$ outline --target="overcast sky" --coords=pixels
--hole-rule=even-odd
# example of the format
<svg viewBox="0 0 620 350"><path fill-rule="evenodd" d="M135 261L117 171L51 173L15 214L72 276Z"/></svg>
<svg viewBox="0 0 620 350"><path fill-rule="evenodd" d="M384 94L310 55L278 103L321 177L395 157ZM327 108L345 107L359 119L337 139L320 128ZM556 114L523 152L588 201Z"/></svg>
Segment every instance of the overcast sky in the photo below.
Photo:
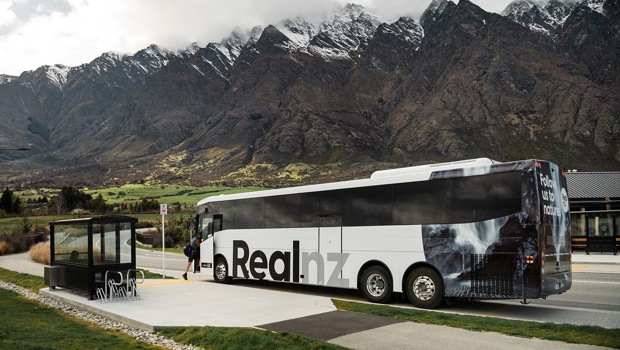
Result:
<svg viewBox="0 0 620 350"><path fill-rule="evenodd" d="M382 20L389 21L408 14L417 19L423 10L430 4L430 0L225 0L0 0L0 74L19 75L22 71L33 70L43 65L60 64L75 66L91 61L103 53L112 51L132 54L153 43L172 50L186 47L194 41L203 46L210 42L218 42L230 33L234 27L249 28L256 25L264 26L275 23L284 18L292 18L298 15L318 17L328 12L337 4L356 3L375 9ZM487 11L500 13L512 0L470 0Z"/></svg>

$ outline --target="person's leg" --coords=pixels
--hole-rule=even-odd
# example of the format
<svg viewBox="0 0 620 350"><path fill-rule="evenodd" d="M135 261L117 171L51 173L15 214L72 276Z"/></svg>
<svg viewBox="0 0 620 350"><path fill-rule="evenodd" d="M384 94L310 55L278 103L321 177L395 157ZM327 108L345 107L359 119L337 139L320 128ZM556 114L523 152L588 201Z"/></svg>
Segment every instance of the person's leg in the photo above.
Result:
<svg viewBox="0 0 620 350"><path fill-rule="evenodd" d="M194 261L195 264L194 267L195 272L200 272L200 266L201 268L200 261L200 249L198 249L197 252L196 257Z"/></svg>
<svg viewBox="0 0 620 350"><path fill-rule="evenodd" d="M187 280L187 273L192 262L192 259L190 259L187 264L185 270L184 274L182 275L185 280Z"/></svg>

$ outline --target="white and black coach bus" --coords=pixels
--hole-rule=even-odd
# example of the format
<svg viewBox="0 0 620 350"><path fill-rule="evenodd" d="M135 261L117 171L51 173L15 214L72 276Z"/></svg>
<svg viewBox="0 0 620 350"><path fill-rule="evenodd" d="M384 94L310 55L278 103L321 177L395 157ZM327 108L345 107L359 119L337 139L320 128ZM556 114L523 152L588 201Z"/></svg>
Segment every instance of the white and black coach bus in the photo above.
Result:
<svg viewBox="0 0 620 350"><path fill-rule="evenodd" d="M540 159L500 163L484 158L471 160L380 171L365 179L208 197L198 203L198 228L204 231L201 252L201 273L212 274L216 282L229 283L234 278L267 280L357 289L370 301L382 303L390 301L394 293L404 293L416 307L435 308L447 298L509 298L530 299L563 293L571 287L570 218L565 174L557 165Z"/></svg>

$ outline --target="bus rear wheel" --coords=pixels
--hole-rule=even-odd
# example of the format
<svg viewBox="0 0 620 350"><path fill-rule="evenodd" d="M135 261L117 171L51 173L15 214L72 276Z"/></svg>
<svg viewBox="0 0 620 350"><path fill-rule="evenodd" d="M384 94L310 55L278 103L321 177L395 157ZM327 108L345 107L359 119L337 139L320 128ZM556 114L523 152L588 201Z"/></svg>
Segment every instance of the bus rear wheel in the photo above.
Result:
<svg viewBox="0 0 620 350"><path fill-rule="evenodd" d="M444 301L444 287L443 280L437 272L431 268L425 267L418 268L409 273L406 283L406 293L407 297L412 304L417 307L431 309L440 306Z"/></svg>
<svg viewBox="0 0 620 350"><path fill-rule="evenodd" d="M367 300L377 303L386 303L391 301L393 295L392 290L392 283L391 278L387 270L381 266L372 266L365 270L362 276L360 287L362 293Z"/></svg>
<svg viewBox="0 0 620 350"><path fill-rule="evenodd" d="M214 271L214 278L215 282L220 283L228 284L232 281L232 277L230 276L226 259L222 257L215 258Z"/></svg>

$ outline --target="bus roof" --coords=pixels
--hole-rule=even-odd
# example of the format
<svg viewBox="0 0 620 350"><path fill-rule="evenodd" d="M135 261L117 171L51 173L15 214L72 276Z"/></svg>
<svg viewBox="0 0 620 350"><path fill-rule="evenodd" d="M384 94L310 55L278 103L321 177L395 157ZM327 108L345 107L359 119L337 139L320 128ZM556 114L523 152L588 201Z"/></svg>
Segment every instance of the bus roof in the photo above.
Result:
<svg viewBox="0 0 620 350"><path fill-rule="evenodd" d="M419 173L427 173L435 171L448 170L459 168L466 168L473 167L486 166L501 163L487 158L477 158L475 159L463 160L459 161L442 163L431 164L407 167L377 171L372 174L370 178L375 179L387 177L400 176Z"/></svg>
<svg viewBox="0 0 620 350"><path fill-rule="evenodd" d="M479 168L487 168L494 164L506 164L486 158L475 159L444 163L417 166L386 170L378 171L372 174L370 178L327 183L300 186L266 190L233 194L226 194L211 196L203 199L198 202L198 206L211 202L218 202L222 201L283 195L302 193L363 187L381 185L400 183L422 181L428 180L433 172L456 169ZM473 171L468 173L472 175L485 173ZM524 161L509 162L516 163L527 162Z"/></svg>

